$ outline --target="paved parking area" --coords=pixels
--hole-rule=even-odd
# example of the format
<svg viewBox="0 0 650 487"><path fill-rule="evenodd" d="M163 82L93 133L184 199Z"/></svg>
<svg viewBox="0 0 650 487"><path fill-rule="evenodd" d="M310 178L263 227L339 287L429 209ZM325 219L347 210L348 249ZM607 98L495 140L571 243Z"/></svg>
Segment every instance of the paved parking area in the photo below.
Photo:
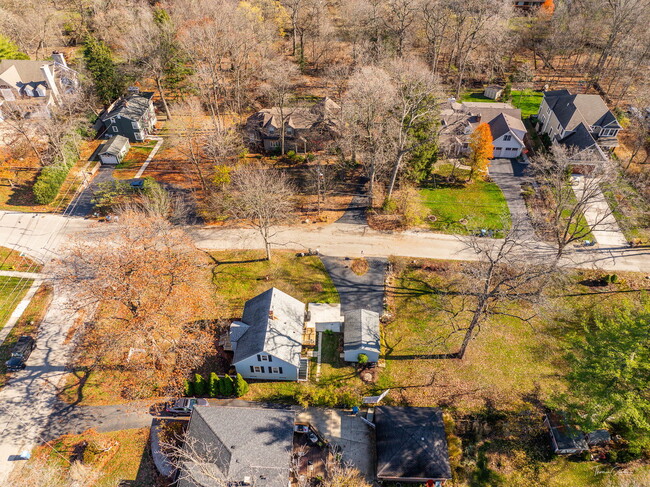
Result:
<svg viewBox="0 0 650 487"><path fill-rule="evenodd" d="M343 461L351 464L360 471L369 482L373 483L375 475L374 444L374 431L358 417L349 413L348 411L328 409L309 408L297 412L296 422L312 424L326 439L340 448Z"/></svg>

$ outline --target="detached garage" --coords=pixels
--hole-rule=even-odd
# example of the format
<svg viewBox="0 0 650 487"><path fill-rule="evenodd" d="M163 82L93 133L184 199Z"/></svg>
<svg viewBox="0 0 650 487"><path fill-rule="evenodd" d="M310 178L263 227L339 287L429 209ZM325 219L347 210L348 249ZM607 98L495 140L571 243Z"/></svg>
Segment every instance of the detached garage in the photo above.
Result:
<svg viewBox="0 0 650 487"><path fill-rule="evenodd" d="M368 362L376 362L379 360L380 348L380 318L378 313L364 309L356 309L345 313L344 330L344 360L348 362L358 362L360 353L368 356Z"/></svg>
<svg viewBox="0 0 650 487"><path fill-rule="evenodd" d="M108 140L98 154L100 160L102 164L111 165L116 165L120 163L129 150L130 146L128 138L118 135Z"/></svg>

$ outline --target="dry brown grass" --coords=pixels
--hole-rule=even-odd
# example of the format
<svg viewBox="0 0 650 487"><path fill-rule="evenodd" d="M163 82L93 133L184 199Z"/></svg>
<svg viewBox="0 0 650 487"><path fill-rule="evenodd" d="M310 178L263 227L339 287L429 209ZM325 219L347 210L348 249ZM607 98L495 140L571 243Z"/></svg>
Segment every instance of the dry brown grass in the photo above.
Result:
<svg viewBox="0 0 650 487"><path fill-rule="evenodd" d="M350 268L355 274L361 276L367 273L369 266L367 260L362 257L361 258L357 258L352 261Z"/></svg>

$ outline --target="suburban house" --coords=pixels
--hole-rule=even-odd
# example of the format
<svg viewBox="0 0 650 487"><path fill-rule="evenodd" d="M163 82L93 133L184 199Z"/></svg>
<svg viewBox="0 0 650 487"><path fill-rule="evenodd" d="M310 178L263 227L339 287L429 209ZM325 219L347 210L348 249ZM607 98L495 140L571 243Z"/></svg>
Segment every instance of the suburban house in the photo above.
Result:
<svg viewBox="0 0 650 487"><path fill-rule="evenodd" d="M152 101L154 94L153 92L138 92L119 99L102 112L95 124L94 128L98 131L98 137L112 137L118 135L126 137L132 142L143 141L149 135L153 133L156 120L155 109Z"/></svg>
<svg viewBox="0 0 650 487"><path fill-rule="evenodd" d="M246 407L208 406L196 406L192 412L187 431L187 438L184 448L191 448L203 462L186 463L179 473L177 487L220 487L224 485L266 487L290 486L291 459L293 444L295 413L290 410Z"/></svg>
<svg viewBox="0 0 650 487"><path fill-rule="evenodd" d="M538 131L549 136L552 142L565 146L574 150L578 153L588 151L596 155L603 160L609 159L605 153L618 146L617 134L622 128L614 115L608 108L600 96L591 94L581 94L573 95L567 90L546 91L538 113Z"/></svg>
<svg viewBox="0 0 650 487"><path fill-rule="evenodd" d="M52 61L26 60L12 60L8 59L0 60L0 119L1 121L3 108L6 116L9 110L16 111L26 118L45 118L50 116L50 107L61 103L64 97L76 91L78 87L78 73L67 66L64 54L57 52L52 52Z"/></svg>
<svg viewBox="0 0 650 487"><path fill-rule="evenodd" d="M468 102L458 103L452 98L441 111L441 118L443 126L440 135L440 142L442 150L450 157L456 157L468 154L470 137L473 131L482 123L488 123L492 133L494 148L493 158L516 158L524 153L526 146L527 131L521 119L521 111L506 103L496 103Z"/></svg>
<svg viewBox="0 0 650 487"><path fill-rule="evenodd" d="M376 445L377 477L378 481L425 484L431 480L436 487L441 486L452 477L446 437L441 408L377 406L374 413L374 420L376 435Z"/></svg>
<svg viewBox="0 0 650 487"><path fill-rule="evenodd" d="M298 381L301 366L307 368L306 359L301 362L301 357L305 316L305 304L274 287L263 293L245 302L242 320L231 325L230 330L230 344L234 353L233 364L237 371L246 379L257 379Z"/></svg>
<svg viewBox="0 0 650 487"><path fill-rule="evenodd" d="M503 86L495 85L491 85L484 88L484 96L491 99L496 100L500 98L502 96L504 88Z"/></svg>
<svg viewBox="0 0 650 487"><path fill-rule="evenodd" d="M549 430L553 452L556 454L575 454L584 452L590 450L583 433L567 424L566 418L562 415L557 413L548 413L545 417L544 424Z"/></svg>
<svg viewBox="0 0 650 487"><path fill-rule="evenodd" d="M102 148L98 154L99 159L102 164L111 165L116 165L120 163L130 148L129 140L125 137L119 135L114 137L113 137L103 144Z"/></svg>
<svg viewBox="0 0 650 487"><path fill-rule="evenodd" d="M368 362L378 362L380 353L380 318L378 313L364 309L355 309L345 313L344 330L344 360L348 362L359 362L359 354L365 354L368 358Z"/></svg>
<svg viewBox="0 0 650 487"><path fill-rule="evenodd" d="M285 131L285 151L292 150L296 152L306 152L322 149L327 142L339 136L340 132L340 106L329 98L325 97L311 107L284 107L281 111L279 107L264 109L254 114L247 119L246 132L252 146L267 151L278 150L281 146L281 128L284 123Z"/></svg>

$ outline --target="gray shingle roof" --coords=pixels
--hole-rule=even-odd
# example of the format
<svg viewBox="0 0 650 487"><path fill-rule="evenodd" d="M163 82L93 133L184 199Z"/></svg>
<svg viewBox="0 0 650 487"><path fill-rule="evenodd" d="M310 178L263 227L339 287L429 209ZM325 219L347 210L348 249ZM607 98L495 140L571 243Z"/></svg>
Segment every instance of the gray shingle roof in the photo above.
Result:
<svg viewBox="0 0 650 487"><path fill-rule="evenodd" d="M589 130L584 123L580 123L573 129L574 131L563 138L559 142L569 147L574 147L581 151L593 147L596 143Z"/></svg>
<svg viewBox="0 0 650 487"><path fill-rule="evenodd" d="M520 118L516 118L506 113L501 113L488 122L490 127L492 136L495 140L507 133L512 132L519 141L523 144L523 140L522 139L526 132L526 128Z"/></svg>
<svg viewBox="0 0 650 487"><path fill-rule="evenodd" d="M133 94L126 98L122 98L118 100L105 111L100 117L101 120L106 120L114 117L118 115L131 120L140 120L149 109L149 105L154 93L152 92L141 92L136 94Z"/></svg>
<svg viewBox="0 0 650 487"><path fill-rule="evenodd" d="M545 93L547 104L553 111L564 129L568 131L573 130L581 123L585 123L588 126L608 126L614 128L620 128L619 124L600 96L591 94L582 94L572 95L566 89L554 92L549 92Z"/></svg>
<svg viewBox="0 0 650 487"><path fill-rule="evenodd" d="M246 477L250 477L256 487L284 487L288 485L290 468L295 413L288 410L217 406L196 406L192 415L188 429L188 435L194 440L195 448L204 452L203 456L208 463L211 476L235 482L241 482ZM191 478L185 478L179 482L179 487L209 487L222 485L200 472L205 468L205 464L200 468L192 464L187 464L185 469Z"/></svg>
<svg viewBox="0 0 650 487"><path fill-rule="evenodd" d="M249 326L245 333L238 339L233 361L235 363L263 351L294 365L299 366L302 344L305 310L304 303L275 288L272 288L246 302L241 321Z"/></svg>
<svg viewBox="0 0 650 487"><path fill-rule="evenodd" d="M364 309L355 309L345 313L344 330L344 350L370 349L380 352L380 322L378 313Z"/></svg>
<svg viewBox="0 0 650 487"><path fill-rule="evenodd" d="M433 408L379 406L375 410L377 469L377 477L381 479L451 479L451 472L446 437L441 409Z"/></svg>
<svg viewBox="0 0 650 487"><path fill-rule="evenodd" d="M117 156L121 153L122 149L129 144L129 139L121 135L117 135L108 140L104 145L99 154L103 154L108 153Z"/></svg>

